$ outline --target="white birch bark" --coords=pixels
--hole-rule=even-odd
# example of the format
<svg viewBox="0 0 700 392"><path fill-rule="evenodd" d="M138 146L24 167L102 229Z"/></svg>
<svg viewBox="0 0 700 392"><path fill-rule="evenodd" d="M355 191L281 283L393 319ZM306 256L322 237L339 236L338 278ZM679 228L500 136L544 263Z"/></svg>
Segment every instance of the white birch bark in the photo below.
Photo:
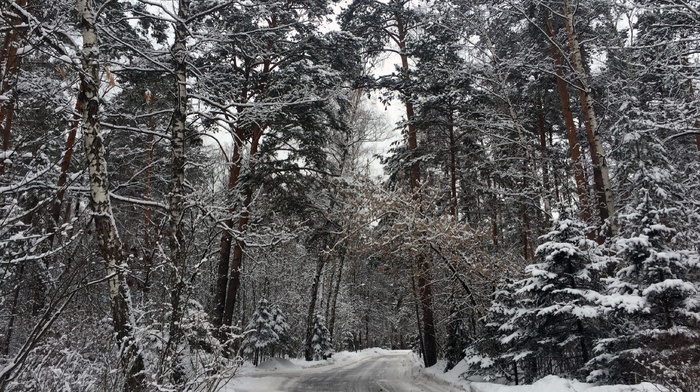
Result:
<svg viewBox="0 0 700 392"><path fill-rule="evenodd" d="M103 142L99 132L100 128L99 115L100 98L99 93L100 77L98 40L92 6L90 0L77 0L77 8L83 44L81 60L82 70L81 75L81 90L78 99L82 101L82 128L87 169L89 176L89 197L99 254L104 259L109 277L108 283L114 330L122 348L121 366L126 378L123 391L139 391L143 389L144 371L143 359L135 345L133 335L134 321L129 289L126 283L124 258L121 244L113 216L108 187L107 165L104 157L105 153Z"/></svg>
<svg viewBox="0 0 700 392"><path fill-rule="evenodd" d="M189 14L189 0L179 0L177 19L174 26L175 38L171 51L173 57L174 79L176 98L171 124L171 175L169 201L169 225L170 247L171 287L170 297L172 310L169 326L169 336L163 355L171 360L171 365L162 369L171 371L171 378L176 385L181 385L185 376L176 362L180 361L180 353L176 350L182 339L182 332L181 323L184 312L184 303L183 298L187 289L186 278L186 267L182 228L181 222L183 217L184 207L185 155L185 138L188 96L187 91L187 49L186 42L189 35L186 24Z"/></svg>

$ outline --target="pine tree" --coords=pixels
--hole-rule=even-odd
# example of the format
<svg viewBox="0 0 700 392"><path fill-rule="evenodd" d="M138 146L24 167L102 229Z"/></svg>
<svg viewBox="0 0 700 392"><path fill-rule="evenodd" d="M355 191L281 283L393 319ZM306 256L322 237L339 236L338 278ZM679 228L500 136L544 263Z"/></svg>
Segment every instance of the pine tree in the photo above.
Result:
<svg viewBox="0 0 700 392"><path fill-rule="evenodd" d="M267 349L272 347L280 342L279 336L275 330L275 319L268 309L270 303L265 299L261 299L246 328L245 332L246 336L241 344L241 349L244 355L252 359L255 366L257 366L262 358L265 354Z"/></svg>
<svg viewBox="0 0 700 392"><path fill-rule="evenodd" d="M519 327L509 322L521 309L525 302L516 297L515 292L517 288L512 279L505 279L494 292L490 307L485 317L485 327L482 333L466 350L466 360L470 374L483 375L487 379L504 377L508 380L519 384L518 362L521 358L517 354L513 355L509 348L513 347L518 343Z"/></svg>
<svg viewBox="0 0 700 392"><path fill-rule="evenodd" d="M273 329L278 337L278 342L272 345L271 350L271 355L273 356L277 355L284 356L288 352L290 343L290 335L289 337L290 327L285 316L277 305L274 305L270 312L272 316L273 324Z"/></svg>
<svg viewBox="0 0 700 392"><path fill-rule="evenodd" d="M321 314L316 314L314 320L311 344L314 360L326 359L331 355L333 351L331 342L330 333L325 324L325 319Z"/></svg>
<svg viewBox="0 0 700 392"><path fill-rule="evenodd" d="M590 380L610 382L637 383L642 380L659 382L686 390L694 384L700 374L700 349L698 342L700 335L700 260L696 251L680 250L673 240L678 231L668 226L672 221L674 209L656 205L648 190L643 189L643 200L635 210L621 216L622 226L628 234L617 241L616 247L623 266L614 277L608 280L609 293L599 301L611 310L612 336L599 340L595 349L596 355L592 362Z"/></svg>
<svg viewBox="0 0 700 392"><path fill-rule="evenodd" d="M547 374L557 374L568 377L579 375L590 358L592 343L601 334L599 317L604 309L593 302L601 289L600 278L609 266L611 260L603 255L601 247L585 236L589 228L581 222L570 217L569 212L565 212L554 222L552 230L541 238L546 241L536 249L536 256L539 263L529 265L525 270L531 276L515 283L510 289L514 296L514 303L501 302L498 309L492 309L491 313L506 319L498 328L501 349L500 361L505 364L510 360L515 361L527 383Z"/></svg>

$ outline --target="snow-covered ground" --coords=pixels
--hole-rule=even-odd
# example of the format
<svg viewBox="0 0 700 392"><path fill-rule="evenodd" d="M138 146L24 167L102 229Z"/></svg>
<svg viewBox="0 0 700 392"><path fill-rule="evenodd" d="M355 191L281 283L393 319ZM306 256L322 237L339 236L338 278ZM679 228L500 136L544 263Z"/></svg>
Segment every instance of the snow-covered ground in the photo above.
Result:
<svg viewBox="0 0 700 392"><path fill-rule="evenodd" d="M472 392L584 392L659 392L666 391L665 388L649 383L644 383L636 385L613 385L599 386L574 380L570 380L551 375L537 381L531 385L504 385L496 383L471 381L465 380L461 376L466 370L466 363L462 362L446 373L443 372L445 365L442 361L428 369L422 368L418 358L413 357L416 362L416 366L420 366L422 370L427 373L456 385L460 385L464 390Z"/></svg>
<svg viewBox="0 0 700 392"><path fill-rule="evenodd" d="M484 382L469 381L459 377L464 371L464 366L460 364L447 373L443 373L444 364L440 363L428 369L422 367L421 360L409 351L395 351L373 348L356 352L342 352L334 354L331 359L323 361L307 362L301 359L274 359L267 361L256 368L249 363L244 364L223 390L227 392L271 392L300 390L300 384L305 380L316 383L320 378L325 385L333 385L334 374L345 379L339 379L335 387L325 387L321 390L342 391L348 376L357 368L357 380L368 377L368 367L363 365L391 358L381 364L393 363L402 369L385 369L387 374L392 372L400 378L383 377L374 386L386 387L381 390L400 391L459 391L482 392L658 392L665 389L647 383L636 385L597 386L552 376L548 376L530 385L513 386ZM320 384L308 385L307 391L316 391ZM365 390L353 385L351 390ZM386 382L395 383L387 386Z"/></svg>

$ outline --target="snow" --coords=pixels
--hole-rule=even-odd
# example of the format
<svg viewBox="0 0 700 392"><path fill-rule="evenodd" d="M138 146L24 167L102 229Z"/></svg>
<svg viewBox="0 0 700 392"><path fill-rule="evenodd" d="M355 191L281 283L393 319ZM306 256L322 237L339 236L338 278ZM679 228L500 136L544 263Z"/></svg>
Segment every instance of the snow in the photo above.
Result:
<svg viewBox="0 0 700 392"><path fill-rule="evenodd" d="M468 369L466 361L461 362L448 372L443 372L444 364L442 361L430 368L421 370L437 378L444 380L452 384L461 386L465 391L476 392L585 392L657 392L668 391L664 388L650 383L644 383L636 385L618 385L598 386L588 383L584 383L574 380L570 380L551 375L545 377L537 381L531 385L505 385L500 383L484 382L478 377L472 377L465 380L462 376Z"/></svg>
<svg viewBox="0 0 700 392"><path fill-rule="evenodd" d="M674 290L694 294L696 291L695 287L692 283L684 281L680 279L667 279L662 282L656 283L649 286L643 290L642 295L647 296L653 293L662 293L670 290Z"/></svg>
<svg viewBox="0 0 700 392"><path fill-rule="evenodd" d="M409 357L413 368L408 372L420 372L426 378L446 386L444 390L453 389L475 392L626 392L664 392L668 390L652 383L645 383L634 385L598 385L565 379L552 375L547 376L530 385L504 385L503 383L485 382L478 376L464 378L464 374L468 368L466 361L462 361L449 371L444 373L445 363L444 359L428 369L424 368L422 364L422 359L415 354L408 351L401 351ZM358 352L340 352L335 354L328 360L308 362L302 359L284 359L276 358L266 361L255 367L248 362L241 367L234 378L226 385L222 391L229 392L239 392L248 391L267 392L284 391L283 385L291 378L317 371L325 371L344 367L364 360L371 357L400 354L400 352L376 348L362 350Z"/></svg>
<svg viewBox="0 0 700 392"><path fill-rule="evenodd" d="M236 375L221 392L253 391L262 392L271 392L282 391L281 386L288 378L290 374L296 374L313 371L318 368L331 369L362 361L368 357L387 354L389 350L375 348L354 352L343 352L335 353L330 359L317 361L307 361L303 359L286 359L274 358L266 361L255 367L248 361L239 369Z"/></svg>
<svg viewBox="0 0 700 392"><path fill-rule="evenodd" d="M649 383L644 383L632 386L624 385L598 386L591 384L579 382L575 380L568 380L553 375L549 375L537 381L531 385L509 386L491 383L477 382L470 383L471 391L476 392L540 392L544 391L551 392L580 392L584 391L591 392L621 392L664 391L664 389Z"/></svg>

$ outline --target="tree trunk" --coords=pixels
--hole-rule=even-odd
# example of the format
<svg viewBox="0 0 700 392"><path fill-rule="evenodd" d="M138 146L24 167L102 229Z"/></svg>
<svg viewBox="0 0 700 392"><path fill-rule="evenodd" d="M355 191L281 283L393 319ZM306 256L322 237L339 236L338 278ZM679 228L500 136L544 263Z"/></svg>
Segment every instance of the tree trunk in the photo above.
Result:
<svg viewBox="0 0 700 392"><path fill-rule="evenodd" d="M215 301L214 318L213 322L218 327L226 326L230 325L230 320L224 323L224 311L226 304L226 297L229 280L229 269L231 254L231 247L233 239L232 231L234 224L232 215L235 211L235 205L232 194L238 182L240 176L242 161L242 156L241 152L243 140L243 129L239 127L234 131L234 148L232 158L230 163L231 165L227 187L229 194L229 204L228 213L230 217L224 221L224 226L220 246L217 280L217 288L214 300Z"/></svg>
<svg viewBox="0 0 700 392"><path fill-rule="evenodd" d="M220 256L217 277L217 290L215 297L214 324L219 327L232 325L233 320L233 314L240 284L240 274L245 246L244 239L234 239L231 231L235 223L232 216L224 222L225 227L222 236L220 247ZM228 190L231 194L238 184L242 167L242 149L245 143L245 137L244 128L237 126L234 133L234 148L229 177ZM253 126L250 150L248 155L250 172L255 170L255 158L265 126L256 122ZM249 208L252 200L253 189L247 189L238 224L238 234L243 236L249 220ZM267 89L267 76L271 71L272 63L270 59L264 59L260 83L257 89L262 93ZM269 26L272 30L278 26L277 17L273 15L270 20ZM248 99L248 86L243 88L241 96L243 100ZM228 214L232 215L235 211L233 200L229 200L230 206ZM268 42L267 48L272 50L273 42ZM233 244L233 257L231 261L231 252ZM239 108L240 113L246 108Z"/></svg>
<svg viewBox="0 0 700 392"><path fill-rule="evenodd" d="M428 270L429 266L423 255L419 258L418 287L420 295L422 310L423 335L424 355L424 364L426 368L437 364L437 345L434 318L432 307L433 298L432 297L432 284Z"/></svg>
<svg viewBox="0 0 700 392"><path fill-rule="evenodd" d="M17 282L12 291L12 299L9 305L8 314L9 319L5 329L5 335L3 338L2 344L0 347L0 355L9 356L12 337L14 330L14 324L16 316L20 290L20 283L24 278L24 273L25 263L20 263L17 273Z"/></svg>
<svg viewBox="0 0 700 392"><path fill-rule="evenodd" d="M338 295L340 287L342 280L342 274L344 265L345 255L345 250L344 248L340 250L340 255L338 263L338 274L335 282L335 286L333 290L332 302L330 308L331 308L329 321L329 325L328 325L331 338L333 341L334 333L334 329L336 313L336 308Z"/></svg>
<svg viewBox="0 0 700 392"><path fill-rule="evenodd" d="M17 28L22 22L21 18L12 18L10 22L13 29L6 32L2 50L0 54L0 66L4 67L4 73L2 76L2 84L0 94L5 95L13 88L13 83L19 72L22 57L17 55L17 47L20 37L19 32ZM10 148L10 141L16 98L15 94L10 94L9 100L2 104L0 111L0 127L2 127L3 140L2 143L2 151L7 152ZM17 0L16 3L21 8L26 9L27 5L27 0ZM0 175L5 174L4 158L0 160Z"/></svg>
<svg viewBox="0 0 700 392"><path fill-rule="evenodd" d="M240 287L240 278L245 246L245 240L242 238L236 239L230 267L230 278L227 287L226 298L223 319L225 325L231 325L238 292ZM245 200L242 206L237 228L239 235L243 236L247 228L250 218L250 208L253 196L253 189L249 187L245 192ZM251 173L255 173L255 160L263 132L263 128L256 124L253 128L251 143L249 154L249 169Z"/></svg>
<svg viewBox="0 0 700 392"><path fill-rule="evenodd" d="M99 119L99 71L98 46L94 15L89 0L78 0L77 5L83 44L83 49L81 59L82 65L80 94L78 99L82 101L82 128L86 161L89 177L89 196L98 250L105 262L107 268L113 327L121 348L121 366L126 379L122 390L135 392L145 390L144 361L133 335L135 323L132 312L132 305L128 286L126 282L122 247L114 220L109 193L107 169L104 146L99 133L100 124Z"/></svg>
<svg viewBox="0 0 700 392"><path fill-rule="evenodd" d="M330 272L330 276L326 278L323 286L324 288L324 292L326 295L326 302L324 308L324 316L326 320L330 320L330 304L333 296L334 280L337 267L337 263L334 263Z"/></svg>
<svg viewBox="0 0 700 392"><path fill-rule="evenodd" d="M316 269L311 289L311 295L307 317L307 321L305 337L305 348L304 355L306 361L313 361L313 349L311 341L313 337L313 325L319 285L324 265L323 257L319 254L316 264Z"/></svg>
<svg viewBox="0 0 700 392"><path fill-rule="evenodd" d="M418 286L422 309L422 321L424 354L424 363L427 368L437 363L437 346L432 305L432 283L429 272L429 262L422 256L418 256ZM411 188L414 193L414 200L420 203L420 164L414 155L417 149L417 131L414 122L415 114L411 96L406 96L405 101L406 116L408 132L407 137L408 149L411 153L412 162L410 180ZM406 49L406 28L400 15L396 14L398 34L398 44L400 52L403 76L406 80L410 79L408 56Z"/></svg>
<svg viewBox="0 0 700 392"><path fill-rule="evenodd" d="M549 175L549 163L547 147L547 134L546 127L545 112L541 93L538 97L537 104L538 119L537 120L539 136L541 159L542 181L545 192L551 195L551 187Z"/></svg>
<svg viewBox="0 0 700 392"><path fill-rule="evenodd" d="M80 121L83 103L80 99L78 99L75 106L75 110L73 114L73 120L65 145L65 151L61 160L60 173L57 185L58 193L57 191L56 199L53 204L51 214L56 227L60 226L60 215L62 204L65 194L65 188L73 154L77 131L80 125Z"/></svg>
<svg viewBox="0 0 700 392"><path fill-rule="evenodd" d="M572 111L570 105L570 99L564 75L562 55L559 49L554 42L553 22L549 14L546 10L544 14L545 28L550 40L550 46L551 56L555 64L556 80L557 89L560 100L566 131L569 148L569 152L574 168L574 177L583 221L587 223L591 222L591 213L588 198L588 184L585 177L585 171L581 159L581 155Z"/></svg>
<svg viewBox="0 0 700 392"><path fill-rule="evenodd" d="M164 354L170 358L173 381L177 384L182 383L184 375L179 365L179 356L177 348L183 336L181 322L184 312L183 298L187 289L186 278L187 270L181 221L183 217L184 209L185 153L185 136L188 98L187 89L187 40L189 35L186 22L189 17L189 0L178 0L178 19L175 24L175 40L171 50L174 63L176 100L171 123L171 175L169 199L169 238L171 270L171 287L170 291L171 309L171 314L169 326L169 336Z"/></svg>
<svg viewBox="0 0 700 392"><path fill-rule="evenodd" d="M458 218L457 203L456 170L457 146L454 125L454 112L451 104L450 104L448 116L448 124L450 144L450 161L449 165L450 169L450 182L451 200L450 211L455 223Z"/></svg>
<svg viewBox="0 0 700 392"><path fill-rule="evenodd" d="M146 205L144 212L144 235L143 260L145 269L144 290L149 290L150 282L150 275L153 265L153 257L154 253L152 243L151 235L152 225L152 206ZM153 133L149 133L146 137L146 153L145 162L146 166L145 177L144 200L148 201L152 200L152 173L154 138ZM153 114L153 102L154 96L150 91L146 91L145 97L145 101L148 106L149 114L148 127L151 132L155 132L155 120Z"/></svg>
<svg viewBox="0 0 700 392"><path fill-rule="evenodd" d="M609 237L615 234L616 230L614 219L615 210L613 198L613 193L603 146L599 136L598 119L593 105L594 101L587 71L585 67L579 40L575 32L570 0L564 0L563 7L567 39L569 46L572 63L576 76L576 83L578 88L587 136L590 147L591 160L593 165L594 179L599 215L603 224L607 220L610 227L605 235ZM603 241L604 237L598 240Z"/></svg>

